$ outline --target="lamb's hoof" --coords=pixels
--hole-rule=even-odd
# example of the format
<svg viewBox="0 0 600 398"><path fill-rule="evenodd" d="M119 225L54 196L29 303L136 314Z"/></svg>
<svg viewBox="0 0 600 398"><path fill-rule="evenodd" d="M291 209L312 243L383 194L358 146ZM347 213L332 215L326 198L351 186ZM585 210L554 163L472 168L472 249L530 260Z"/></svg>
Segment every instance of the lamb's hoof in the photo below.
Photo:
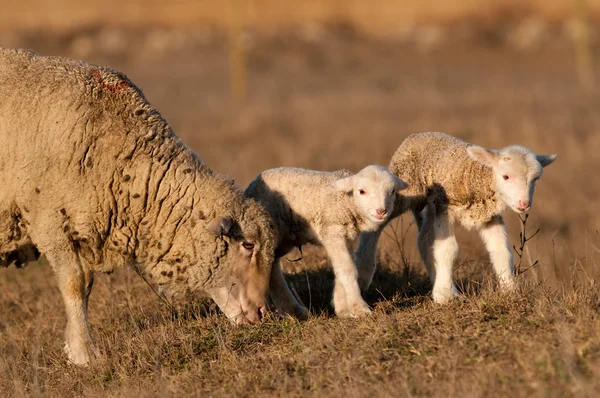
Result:
<svg viewBox="0 0 600 398"><path fill-rule="evenodd" d="M371 282L371 280L361 279L359 278L358 282L359 286L359 291L360 289L361 294L365 294L369 289Z"/></svg>
<svg viewBox="0 0 600 398"><path fill-rule="evenodd" d="M438 304L447 304L454 300L458 299L462 299L463 296L453 287L452 289L434 289L432 294L434 302Z"/></svg>
<svg viewBox="0 0 600 398"><path fill-rule="evenodd" d="M354 305L350 308L336 309L336 315L341 318L360 318L369 316L373 312L370 308L365 302L361 302Z"/></svg>
<svg viewBox="0 0 600 398"><path fill-rule="evenodd" d="M302 306L299 306L294 308L290 315L300 320L307 320L309 316L309 310Z"/></svg>
<svg viewBox="0 0 600 398"><path fill-rule="evenodd" d="M288 316L292 317L299 320L307 320L309 315L309 311L304 307L300 305L296 306L294 306L289 308L283 309L279 309L278 311L281 315Z"/></svg>
<svg viewBox="0 0 600 398"><path fill-rule="evenodd" d="M507 279L503 280L499 280L499 287L501 292L504 293L512 293L516 291L517 291L517 285L515 280L513 279Z"/></svg>
<svg viewBox="0 0 600 398"><path fill-rule="evenodd" d="M286 315L300 320L304 320L308 319L309 312L304 306L297 304L293 305L283 306L277 306L277 312L281 315Z"/></svg>

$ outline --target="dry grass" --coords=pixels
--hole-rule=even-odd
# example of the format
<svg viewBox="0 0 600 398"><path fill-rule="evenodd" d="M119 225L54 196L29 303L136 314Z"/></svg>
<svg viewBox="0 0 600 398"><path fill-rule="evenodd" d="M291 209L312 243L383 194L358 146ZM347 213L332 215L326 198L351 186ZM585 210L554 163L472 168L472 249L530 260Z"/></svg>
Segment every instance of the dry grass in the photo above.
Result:
<svg viewBox="0 0 600 398"><path fill-rule="evenodd" d="M461 252L457 276L468 300L443 307L433 305L428 295L430 287L417 257L410 219L404 216L381 244L380 269L366 299L375 307L374 316L363 320L340 320L332 317L328 306L333 278L321 250L307 250L303 262L285 265L294 288L316 316L305 322L273 318L256 327L232 327L207 302L181 299L179 312L173 316L130 269L98 277L91 298L91 328L104 356L87 369L68 365L62 353L62 336L65 320L61 300L49 267L42 265L0 271L0 396L134 396L204 395L377 396L594 396L600 394L600 306L596 257L600 247L598 205L600 190L600 116L598 91L580 89L569 43L557 41L521 53L498 42L493 30L471 42L454 42L428 49L395 41L368 39L349 29L320 32L318 36L289 35L248 36L249 87L246 103L229 98L226 37L218 30L207 36L194 36L186 31L89 29L69 35L16 35L10 43L51 54L78 56L87 48L86 59L115 67L130 75L178 132L215 169L233 176L244 186L263 169L285 165L331 170L344 167L357 170L369 163L386 164L399 143L411 132L441 130L491 148L519 142L541 152L557 152L560 156L539 182L529 228L542 232L526 244L524 266L538 259L540 264L520 277L523 291L511 297L495 293L486 258L479 240L470 233L460 233ZM510 239L517 245L519 228L516 215L508 213Z"/></svg>
<svg viewBox="0 0 600 398"><path fill-rule="evenodd" d="M252 396L259 395L314 396L391 396L438 395L592 396L600 392L599 374L600 360L600 300L597 289L582 288L563 293L525 283L520 294L503 296L486 287L471 286L466 293L466 300L443 307L433 304L427 296L428 286L423 277L411 268L407 270L382 268L367 299L376 309L370 318L362 320L343 320L332 318L327 307L331 289L331 272L314 263L309 269L290 278L304 300L311 303L314 316L306 322L272 318L255 327L234 327L205 303L184 301L176 316L170 313L130 269L100 277L91 302L91 326L104 356L87 369L69 365L62 354L60 337L64 321L60 297L56 288L47 282L53 278L48 267L35 265L24 271L10 269L0 275L5 292L0 299L2 318L0 345L0 393L4 396L167 396L171 395Z"/></svg>

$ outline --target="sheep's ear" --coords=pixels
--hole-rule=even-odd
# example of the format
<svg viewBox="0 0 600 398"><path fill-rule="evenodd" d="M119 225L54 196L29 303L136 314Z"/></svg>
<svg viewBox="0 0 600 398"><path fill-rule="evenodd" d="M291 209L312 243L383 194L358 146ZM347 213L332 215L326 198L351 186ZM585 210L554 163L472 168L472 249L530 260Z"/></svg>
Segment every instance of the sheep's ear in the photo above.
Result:
<svg viewBox="0 0 600 398"><path fill-rule="evenodd" d="M496 164L496 160L498 155L494 152L481 147L476 146L472 146L467 148L467 154L474 160L482 164L487 166L492 167Z"/></svg>
<svg viewBox="0 0 600 398"><path fill-rule="evenodd" d="M395 181L395 187L397 191L401 191L407 189L409 186L410 185L403 180L397 177L394 177Z"/></svg>
<svg viewBox="0 0 600 398"><path fill-rule="evenodd" d="M543 168L551 164L556 160L557 156L557 154L554 154L550 155L536 155L536 158Z"/></svg>
<svg viewBox="0 0 600 398"><path fill-rule="evenodd" d="M222 216L217 216L208 223L206 227L207 230L217 236L227 235L229 232L233 223L231 218Z"/></svg>
<svg viewBox="0 0 600 398"><path fill-rule="evenodd" d="M350 193L354 188L354 181L353 176L350 176L345 178L339 179L330 183L328 186L336 191Z"/></svg>

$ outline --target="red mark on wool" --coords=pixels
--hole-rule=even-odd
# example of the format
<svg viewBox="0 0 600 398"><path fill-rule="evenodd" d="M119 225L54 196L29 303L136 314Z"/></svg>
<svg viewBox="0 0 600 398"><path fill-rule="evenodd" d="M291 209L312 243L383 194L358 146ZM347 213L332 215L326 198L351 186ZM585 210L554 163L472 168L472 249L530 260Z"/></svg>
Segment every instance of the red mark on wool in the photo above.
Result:
<svg viewBox="0 0 600 398"><path fill-rule="evenodd" d="M110 83L105 80L98 69L91 70L91 76L95 79L101 89L111 92L122 91L127 89L131 87L129 83L123 76L119 75L118 76L120 80L115 83Z"/></svg>

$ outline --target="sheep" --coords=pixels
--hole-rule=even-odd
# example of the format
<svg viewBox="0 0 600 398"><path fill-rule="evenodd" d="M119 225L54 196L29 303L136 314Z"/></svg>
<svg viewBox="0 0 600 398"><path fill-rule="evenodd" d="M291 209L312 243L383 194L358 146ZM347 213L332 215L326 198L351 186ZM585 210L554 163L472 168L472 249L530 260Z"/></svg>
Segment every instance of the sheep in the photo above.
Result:
<svg viewBox="0 0 600 398"><path fill-rule="evenodd" d="M357 270L351 251L352 244L361 233L376 234L387 224L399 192L406 188L406 184L383 167L370 165L354 175L347 170L325 172L293 168L280 168L264 171L249 185L245 192L248 197L256 199L263 204L274 220L276 233L275 261L272 267L270 290L271 296L276 306L281 312L305 318L308 312L296 299L287 286L281 270L280 258L294 248L308 243L323 246L331 260L335 276L333 303L336 315L340 317L362 317L370 314L371 310L362 298L357 279Z"/></svg>
<svg viewBox="0 0 600 398"><path fill-rule="evenodd" d="M389 170L409 184L408 190L404 193L402 207L395 209L393 217L407 210L412 210L418 230L418 250L432 281L434 303L445 303L459 294L452 280L452 268L458 252L458 247L454 233L454 224L459 223L466 228L478 230L489 254L502 291L511 291L515 289L515 278L513 260L503 219L501 214L507 207L520 214L528 212L531 208L535 185L542 174L543 168L553 163L557 155L537 155L525 147L514 145L498 150L490 150L464 142L449 135L434 132L410 135L399 147L391 159ZM369 245L374 243L364 241L362 251ZM363 273L373 272L367 268Z"/></svg>
<svg viewBox="0 0 600 398"><path fill-rule="evenodd" d="M236 323L257 322L265 310L271 267L274 256L274 226L271 218L260 204L244 197L243 191L231 180L214 172L178 138L156 109L151 106L142 93L125 75L111 69L64 58L43 56L29 51L0 49L0 181L0 266L23 266L43 254L53 268L66 309L65 351L71 363L84 365L99 354L88 327L88 303L95 272L111 272L120 266L133 265L160 287L174 294L189 291L206 292L227 316Z"/></svg>

